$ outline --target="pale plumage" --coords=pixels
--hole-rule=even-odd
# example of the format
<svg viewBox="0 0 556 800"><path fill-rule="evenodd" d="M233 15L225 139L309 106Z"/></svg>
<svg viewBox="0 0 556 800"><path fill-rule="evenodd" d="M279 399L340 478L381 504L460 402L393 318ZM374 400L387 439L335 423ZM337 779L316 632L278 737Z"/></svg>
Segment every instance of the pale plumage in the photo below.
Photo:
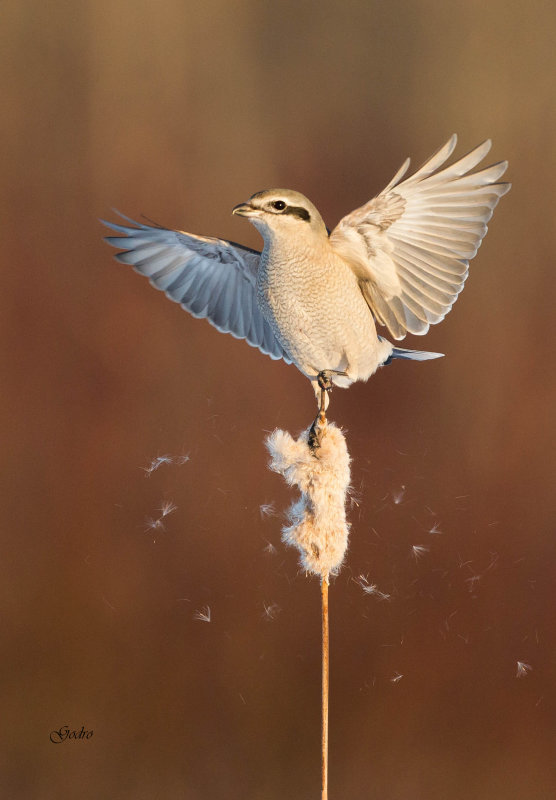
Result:
<svg viewBox="0 0 556 800"><path fill-rule="evenodd" d="M414 174L402 181L409 165L409 158L386 188L371 201L344 217L329 235L316 206L296 191L275 189L257 193L234 209L235 214L248 217L264 238L262 253L222 240L131 222L132 226L104 223L122 236L106 237L110 245L127 248L115 257L149 278L152 284L195 316L206 318L220 330L244 339L272 357L292 362L312 381L318 394L317 377L345 387L355 380L366 380L380 366L395 358L422 360L441 355L397 348L376 333L375 322L385 326L395 339L403 339L407 333L424 334L448 313L464 285L470 259L474 256L486 232L486 225L500 197L507 192L511 184L498 182L508 165L505 161L472 173L490 150L490 140L441 170L456 145L455 135Z"/></svg>

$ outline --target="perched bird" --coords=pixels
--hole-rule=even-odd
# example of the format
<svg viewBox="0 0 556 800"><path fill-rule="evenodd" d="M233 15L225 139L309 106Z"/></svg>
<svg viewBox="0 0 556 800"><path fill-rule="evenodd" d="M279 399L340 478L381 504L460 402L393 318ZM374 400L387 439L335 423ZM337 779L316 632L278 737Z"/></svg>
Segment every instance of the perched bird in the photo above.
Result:
<svg viewBox="0 0 556 800"><path fill-rule="evenodd" d="M121 235L105 237L108 243L124 250L115 257L149 278L150 283L195 316L206 318L219 330L245 340L273 358L295 364L312 383L323 411L327 404L327 388L349 386L353 381L366 380L381 366L396 358L426 360L443 354L401 349L377 334L376 325L385 326L393 338L400 341L408 333L423 335L449 312L467 278L469 261L475 254L487 230L487 224L500 197L510 189L510 183L498 182L508 166L504 161L472 173L491 149L489 139L449 166L444 166L456 146L455 134L418 171L402 181L410 163L408 158L382 193L344 217L330 233L315 206L299 192L275 188L254 194L247 202L237 205L231 213L248 218L265 240L262 253L227 241L139 223L124 217L133 227L107 222L103 223Z"/></svg>

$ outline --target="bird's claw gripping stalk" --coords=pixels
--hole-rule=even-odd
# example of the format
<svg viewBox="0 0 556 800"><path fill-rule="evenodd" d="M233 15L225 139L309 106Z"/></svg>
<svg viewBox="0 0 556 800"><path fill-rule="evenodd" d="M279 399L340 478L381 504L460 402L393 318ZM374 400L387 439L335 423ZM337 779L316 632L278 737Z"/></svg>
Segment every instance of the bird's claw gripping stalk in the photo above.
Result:
<svg viewBox="0 0 556 800"><path fill-rule="evenodd" d="M322 435L326 424L326 416L324 410L320 410L315 418L309 431L308 438L308 444L313 453L320 448Z"/></svg>
<svg viewBox="0 0 556 800"><path fill-rule="evenodd" d="M321 371L317 377L317 381L320 388L320 396L319 411L313 422L309 432L308 441L309 447L314 451L320 447L322 433L326 424L326 397L327 393L332 391L333 386L330 371Z"/></svg>

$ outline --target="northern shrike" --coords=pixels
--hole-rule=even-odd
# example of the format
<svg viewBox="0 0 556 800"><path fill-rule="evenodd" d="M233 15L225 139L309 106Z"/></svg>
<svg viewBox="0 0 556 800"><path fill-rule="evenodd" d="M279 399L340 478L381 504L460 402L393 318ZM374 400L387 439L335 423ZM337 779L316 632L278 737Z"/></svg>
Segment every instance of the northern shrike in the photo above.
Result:
<svg viewBox="0 0 556 800"><path fill-rule="evenodd" d="M355 380L366 380L381 366L396 358L426 360L442 354L396 348L376 332L376 323L386 327L393 338L400 341L408 333L423 335L449 312L467 278L469 261L475 254L487 230L487 224L500 197L510 189L510 183L498 182L508 166L504 161L471 173L487 154L492 144L489 139L449 166L441 169L452 153L457 140L455 135L412 176L402 181L410 163L408 158L381 194L349 214L329 233L316 207L303 195L293 190L273 189L255 193L247 202L236 206L232 213L249 219L264 239L262 253L225 240L140 224L124 216L134 227L107 222L103 223L122 236L107 236L106 242L124 250L115 257L149 278L150 283L195 316L206 318L219 330L245 340L273 358L295 364L311 381L323 409L330 386L348 387Z"/></svg>

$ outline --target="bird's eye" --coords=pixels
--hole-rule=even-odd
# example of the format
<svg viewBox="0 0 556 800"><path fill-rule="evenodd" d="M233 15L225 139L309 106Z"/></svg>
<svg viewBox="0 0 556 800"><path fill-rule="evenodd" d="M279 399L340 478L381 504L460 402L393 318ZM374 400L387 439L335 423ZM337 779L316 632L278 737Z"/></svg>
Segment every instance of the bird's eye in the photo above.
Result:
<svg viewBox="0 0 556 800"><path fill-rule="evenodd" d="M286 207L286 203L282 200L278 200L273 202L272 201L272 206L275 210L279 211L283 211Z"/></svg>

